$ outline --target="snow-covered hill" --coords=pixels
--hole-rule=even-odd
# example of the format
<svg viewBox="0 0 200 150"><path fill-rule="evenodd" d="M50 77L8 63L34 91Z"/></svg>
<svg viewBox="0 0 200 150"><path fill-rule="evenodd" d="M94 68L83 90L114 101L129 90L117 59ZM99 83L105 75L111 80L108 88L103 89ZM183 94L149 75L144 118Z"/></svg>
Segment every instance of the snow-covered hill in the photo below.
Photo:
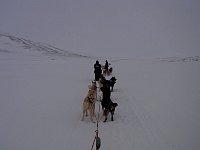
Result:
<svg viewBox="0 0 200 150"><path fill-rule="evenodd" d="M71 51L63 50L49 44L47 44L40 42L36 42L19 37L14 36L9 34L1 34L0 32L0 54L3 55L12 53L20 55L37 56L41 56L41 54L45 56L49 56L51 59L55 59L56 57L60 59L60 58L65 59L70 57L71 59L72 57L79 58L85 58L102 59L106 59L100 56L86 56L81 54L75 53ZM200 61L200 56L190 56L186 57L175 57L159 58L155 58L155 60L158 60L162 62L185 62ZM131 60L131 58L124 58L108 56L106 57L113 61L114 62L125 60ZM136 58L132 59L135 60L136 60Z"/></svg>
<svg viewBox="0 0 200 150"><path fill-rule="evenodd" d="M60 58L75 57L87 57L80 54L76 54L76 53L60 49L55 47L48 44L43 43L39 42L36 42L19 37L7 34L0 34L0 53L16 53L27 54L38 55L42 54L46 56L51 56L55 57L59 56Z"/></svg>

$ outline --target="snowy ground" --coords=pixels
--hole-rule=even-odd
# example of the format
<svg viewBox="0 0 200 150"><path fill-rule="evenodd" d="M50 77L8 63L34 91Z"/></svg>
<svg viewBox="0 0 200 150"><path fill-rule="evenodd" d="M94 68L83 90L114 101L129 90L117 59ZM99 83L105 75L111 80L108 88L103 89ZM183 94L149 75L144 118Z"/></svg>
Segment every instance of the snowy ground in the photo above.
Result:
<svg viewBox="0 0 200 150"><path fill-rule="evenodd" d="M95 134L96 124L90 122L88 118L84 121L81 121L83 100L86 95L88 86L94 78L93 71L93 66L95 59L80 57L67 57L63 60L63 56L57 56L52 59L48 56L41 55L35 52L29 51L25 53L13 53L12 49L9 51L1 49L0 54L0 150L82 150L91 149L92 144ZM169 62L156 59L147 59L143 60L129 59L114 60L110 59L114 71L113 75L118 79L111 96L112 100L118 104L114 118L114 122L110 122L110 117L106 123L100 122L99 127L99 135L102 142L100 150L121 150L197 150L200 146L199 140L200 140L200 81L199 61L177 61L171 62L171 57ZM104 64L104 59L99 61ZM99 104L97 101L97 108Z"/></svg>

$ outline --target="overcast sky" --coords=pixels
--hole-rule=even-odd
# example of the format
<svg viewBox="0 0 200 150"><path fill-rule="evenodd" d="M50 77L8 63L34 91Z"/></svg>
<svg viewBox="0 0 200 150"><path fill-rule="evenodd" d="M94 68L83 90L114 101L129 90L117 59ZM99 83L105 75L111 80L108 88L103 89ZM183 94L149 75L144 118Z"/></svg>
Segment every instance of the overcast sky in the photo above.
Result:
<svg viewBox="0 0 200 150"><path fill-rule="evenodd" d="M135 57L142 56L146 57L151 56L196 55L200 54L200 0L0 0L0 32L22 37L32 40L47 43L62 49L70 50L84 54L98 55L105 51L104 56L108 55L117 56L119 55L127 57Z"/></svg>

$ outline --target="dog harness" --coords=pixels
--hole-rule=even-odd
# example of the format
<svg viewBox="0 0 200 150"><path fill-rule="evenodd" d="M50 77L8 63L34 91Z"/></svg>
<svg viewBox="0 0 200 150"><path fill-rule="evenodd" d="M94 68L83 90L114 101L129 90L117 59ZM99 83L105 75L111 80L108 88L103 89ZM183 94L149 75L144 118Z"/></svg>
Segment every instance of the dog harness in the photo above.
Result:
<svg viewBox="0 0 200 150"><path fill-rule="evenodd" d="M90 98L88 97L89 102L92 103L94 102L94 98Z"/></svg>

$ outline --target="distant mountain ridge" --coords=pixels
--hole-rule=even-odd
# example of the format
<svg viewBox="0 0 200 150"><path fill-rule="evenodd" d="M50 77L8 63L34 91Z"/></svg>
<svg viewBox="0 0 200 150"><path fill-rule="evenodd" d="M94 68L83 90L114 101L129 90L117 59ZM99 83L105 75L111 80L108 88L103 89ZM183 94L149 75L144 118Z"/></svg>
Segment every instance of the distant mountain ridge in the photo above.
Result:
<svg viewBox="0 0 200 150"><path fill-rule="evenodd" d="M164 62L195 62L200 61L200 56L191 56L187 57L182 57L184 58L178 57L172 57L162 58L158 58L159 61Z"/></svg>
<svg viewBox="0 0 200 150"><path fill-rule="evenodd" d="M9 34L1 34L0 32L0 54L3 53L28 53L28 55L31 51L33 55L34 51L43 55L50 56L56 56L64 58L70 57L79 58L88 58L99 59L103 59L103 57L91 56L86 56L72 52L71 52L67 50L60 49L51 45L39 42L36 42L19 37L14 36ZM155 59L161 62L196 62L200 61L200 56L191 56L187 57L171 57L161 58L157 58ZM108 56L111 60L115 61L128 60L132 58L121 58L115 59L117 58L112 58L112 56Z"/></svg>
<svg viewBox="0 0 200 150"><path fill-rule="evenodd" d="M39 42L36 42L22 38L14 36L7 34L1 34L0 32L0 54L1 52L6 53L10 53L15 52L14 50L16 50L17 48L20 52L24 52L22 51L27 50L41 52L41 54L52 56L72 57L89 57L87 56L81 55L76 53L60 49L48 44L43 43ZM13 47L14 49L13 51Z"/></svg>

